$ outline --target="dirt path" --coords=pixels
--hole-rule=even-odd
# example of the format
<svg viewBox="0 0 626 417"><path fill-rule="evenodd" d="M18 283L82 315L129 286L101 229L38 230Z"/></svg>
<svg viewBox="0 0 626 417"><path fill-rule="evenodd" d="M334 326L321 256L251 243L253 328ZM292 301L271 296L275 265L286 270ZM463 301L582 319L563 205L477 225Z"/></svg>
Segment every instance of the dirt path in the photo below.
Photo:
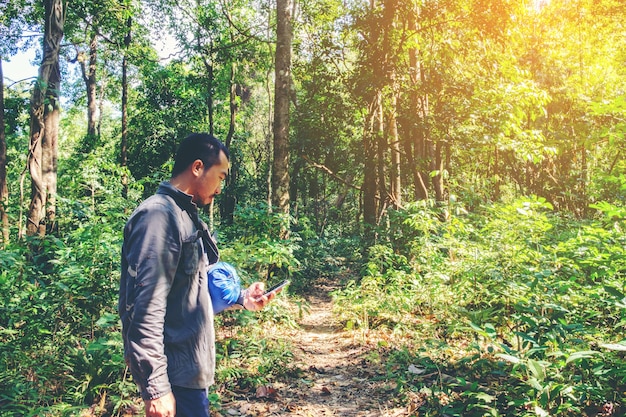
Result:
<svg viewBox="0 0 626 417"><path fill-rule="evenodd" d="M333 289L330 285L322 283L317 286L313 294L306 297L311 310L299 323L301 328L290 331L289 336L294 347L295 362L300 371L298 376L276 383L268 388L269 392L257 392L257 397L223 404L222 416L304 416L308 417L327 416L368 417L394 417L407 416L406 408L400 408L395 404L393 387L385 380L383 367L375 365L368 358L370 349L355 333L346 331L334 319L332 312L332 302L328 293Z"/></svg>

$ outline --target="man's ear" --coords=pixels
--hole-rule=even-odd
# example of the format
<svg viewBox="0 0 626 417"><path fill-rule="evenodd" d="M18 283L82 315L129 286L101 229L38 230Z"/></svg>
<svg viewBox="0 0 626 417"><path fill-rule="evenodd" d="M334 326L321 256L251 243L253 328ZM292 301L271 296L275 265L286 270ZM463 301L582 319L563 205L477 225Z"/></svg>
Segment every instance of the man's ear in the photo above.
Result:
<svg viewBox="0 0 626 417"><path fill-rule="evenodd" d="M199 176L201 175L204 170L204 164L201 159L196 159L191 165L191 170L194 175Z"/></svg>

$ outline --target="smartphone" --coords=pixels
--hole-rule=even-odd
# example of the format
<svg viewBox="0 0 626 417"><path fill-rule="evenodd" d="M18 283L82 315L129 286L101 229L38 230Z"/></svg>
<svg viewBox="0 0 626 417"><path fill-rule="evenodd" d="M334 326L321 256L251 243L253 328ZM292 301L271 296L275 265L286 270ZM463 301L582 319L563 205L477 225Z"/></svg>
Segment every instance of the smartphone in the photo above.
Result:
<svg viewBox="0 0 626 417"><path fill-rule="evenodd" d="M283 281L273 286L266 290L265 295L283 288L289 284L291 282L288 280L283 280Z"/></svg>

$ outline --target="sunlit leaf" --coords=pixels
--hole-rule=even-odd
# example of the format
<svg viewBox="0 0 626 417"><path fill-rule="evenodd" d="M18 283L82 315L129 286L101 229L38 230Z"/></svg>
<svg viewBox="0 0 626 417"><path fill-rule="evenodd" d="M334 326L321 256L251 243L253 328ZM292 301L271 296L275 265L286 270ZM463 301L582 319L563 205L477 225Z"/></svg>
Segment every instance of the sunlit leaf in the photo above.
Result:
<svg viewBox="0 0 626 417"><path fill-rule="evenodd" d="M596 351L579 351L581 352L576 352L572 354L567 358L566 363L567 364L568 364L577 360L590 358L600 353Z"/></svg>
<svg viewBox="0 0 626 417"><path fill-rule="evenodd" d="M511 355L503 354L496 354L495 356L504 360L515 364L519 364L521 361L521 359L517 357Z"/></svg>
<svg viewBox="0 0 626 417"><path fill-rule="evenodd" d="M542 364L538 361L529 358L528 363L528 368L536 379L539 381L543 381L545 379L546 373L545 375L545 370Z"/></svg>
<svg viewBox="0 0 626 417"><path fill-rule="evenodd" d="M425 371L426 373L426 369L421 367L417 367L416 365L412 364L407 368L408 372L414 374L419 375L424 373Z"/></svg>
<svg viewBox="0 0 626 417"><path fill-rule="evenodd" d="M623 343L614 343L600 344L599 346L606 349L618 351L626 351L626 343L621 342Z"/></svg>

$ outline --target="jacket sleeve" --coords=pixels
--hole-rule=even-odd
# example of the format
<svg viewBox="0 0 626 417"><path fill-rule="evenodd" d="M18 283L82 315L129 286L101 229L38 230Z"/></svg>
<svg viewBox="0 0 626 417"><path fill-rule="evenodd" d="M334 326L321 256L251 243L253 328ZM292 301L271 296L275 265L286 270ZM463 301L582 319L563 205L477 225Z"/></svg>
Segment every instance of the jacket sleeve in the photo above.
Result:
<svg viewBox="0 0 626 417"><path fill-rule="evenodd" d="M182 245L180 234L174 214L163 205L155 204L133 215L125 229L124 251L129 277L134 276L133 297L129 319L125 342L126 356L133 378L139 387L143 400L159 398L171 391L167 369L167 359L164 347L164 327L168 296L175 276Z"/></svg>

